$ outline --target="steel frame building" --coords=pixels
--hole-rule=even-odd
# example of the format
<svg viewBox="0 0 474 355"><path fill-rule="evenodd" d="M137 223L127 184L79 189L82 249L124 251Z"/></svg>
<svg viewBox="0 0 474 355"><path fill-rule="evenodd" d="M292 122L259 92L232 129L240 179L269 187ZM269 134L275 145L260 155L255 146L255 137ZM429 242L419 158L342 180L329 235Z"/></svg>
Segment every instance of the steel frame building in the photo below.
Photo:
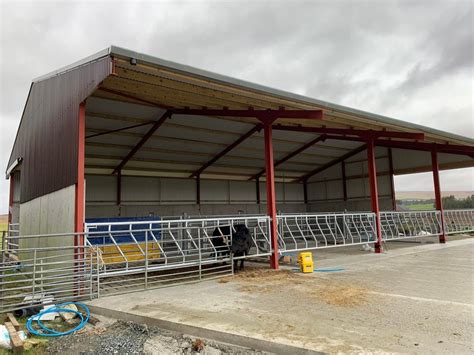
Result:
<svg viewBox="0 0 474 355"><path fill-rule="evenodd" d="M474 140L422 126L246 82L112 46L83 60L34 80L31 86L6 172L10 182L9 223L19 223L19 235L83 232L86 217L138 216L152 214L159 216L179 215L258 214L264 213L269 217L272 246L271 266L278 268L277 211L292 213L371 210L375 214L377 237L375 252L381 252L381 210L395 210L393 175L432 171L437 205L441 220L440 242L446 242L439 170L474 166ZM76 246L84 242L76 239Z"/></svg>

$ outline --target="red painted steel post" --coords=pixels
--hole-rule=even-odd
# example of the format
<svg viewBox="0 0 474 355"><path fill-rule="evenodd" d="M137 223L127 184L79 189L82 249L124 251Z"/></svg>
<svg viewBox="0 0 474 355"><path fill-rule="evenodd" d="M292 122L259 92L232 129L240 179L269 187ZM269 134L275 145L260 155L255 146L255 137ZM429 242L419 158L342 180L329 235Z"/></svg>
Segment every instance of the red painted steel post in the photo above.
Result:
<svg viewBox="0 0 474 355"><path fill-rule="evenodd" d="M376 226L377 240L375 244L375 253L382 253L382 239L380 217L380 213L378 196L377 177L376 169L375 148L374 141L370 139L367 143L368 167L369 179L371 194L371 202L372 212L375 213L376 222Z"/></svg>
<svg viewBox="0 0 474 355"><path fill-rule="evenodd" d="M436 208L440 213L441 229L439 239L439 243L446 243L445 227L444 216L444 212L442 203L442 199L440 186L439 173L439 166L437 153L436 149L431 152L432 164L433 178L434 182L435 198Z"/></svg>
<svg viewBox="0 0 474 355"><path fill-rule="evenodd" d="M389 172L391 192L392 206L393 211L397 211L396 197L395 193L394 176L394 171L393 162L392 149L388 148L389 171Z"/></svg>
<svg viewBox="0 0 474 355"><path fill-rule="evenodd" d="M82 102L79 107L78 128L77 155L77 179L75 189L75 233L84 233L84 221L85 199L85 184L84 180L85 154L85 102ZM75 246L78 247L83 247L84 243L84 237L82 234L75 237ZM79 248L79 258L83 248Z"/></svg>
<svg viewBox="0 0 474 355"><path fill-rule="evenodd" d="M273 146L272 143L272 121L264 123L265 156L266 176L267 208L267 213L271 220L270 226L271 232L271 242L273 250L270 260L270 264L273 269L278 269L279 267L277 227L276 202L274 172Z"/></svg>
<svg viewBox="0 0 474 355"><path fill-rule="evenodd" d="M9 227L12 222L13 205L14 199L14 187L15 189L14 182L14 174L13 171L10 175L10 181L9 200L8 220L8 230L9 228Z"/></svg>

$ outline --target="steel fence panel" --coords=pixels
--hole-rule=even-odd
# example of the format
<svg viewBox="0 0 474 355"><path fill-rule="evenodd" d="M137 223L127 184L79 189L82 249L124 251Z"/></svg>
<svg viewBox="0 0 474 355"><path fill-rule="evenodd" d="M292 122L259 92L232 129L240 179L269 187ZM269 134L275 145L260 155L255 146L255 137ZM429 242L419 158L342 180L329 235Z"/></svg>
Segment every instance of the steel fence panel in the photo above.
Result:
<svg viewBox="0 0 474 355"><path fill-rule="evenodd" d="M466 233L470 233L474 232L474 209L463 209L461 210L444 210L444 214L445 232L447 234Z"/></svg>

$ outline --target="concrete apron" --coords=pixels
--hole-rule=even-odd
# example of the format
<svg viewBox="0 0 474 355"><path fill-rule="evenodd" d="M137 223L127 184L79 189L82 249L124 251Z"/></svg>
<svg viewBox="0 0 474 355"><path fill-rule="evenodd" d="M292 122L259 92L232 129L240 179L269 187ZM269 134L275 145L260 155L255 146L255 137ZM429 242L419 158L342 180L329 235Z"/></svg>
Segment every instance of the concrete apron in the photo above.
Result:
<svg viewBox="0 0 474 355"><path fill-rule="evenodd" d="M324 303L318 299L311 303L306 303L292 295L301 289L301 285L288 283L287 287L280 286L266 292L271 285L263 288L263 293L245 289L248 285L232 281L223 282L210 281L102 298L89 302L92 312L106 316L145 324L198 337L274 353L311 354L326 352L358 352L363 351L382 352L435 352L456 353L465 352L469 347L468 335L472 329L471 316L473 308L472 287L467 287L472 279L472 254L474 239L470 237L464 239L450 240L448 244L422 244L418 246L396 243L391 245L387 254L364 253L358 248L336 248L325 251L318 251L317 268L343 266L344 272L331 274L323 273L308 274L309 286L322 285L326 282L367 287L367 302L351 307L342 307Z"/></svg>
<svg viewBox="0 0 474 355"><path fill-rule="evenodd" d="M194 326L186 324L135 314L128 312L115 310L97 306L87 305L92 313L108 317L150 326L154 326L162 329L176 332L198 338L211 340L223 343L235 345L241 347L277 354L292 354L296 355L311 354L324 354L324 353L286 344L256 338L207 328Z"/></svg>

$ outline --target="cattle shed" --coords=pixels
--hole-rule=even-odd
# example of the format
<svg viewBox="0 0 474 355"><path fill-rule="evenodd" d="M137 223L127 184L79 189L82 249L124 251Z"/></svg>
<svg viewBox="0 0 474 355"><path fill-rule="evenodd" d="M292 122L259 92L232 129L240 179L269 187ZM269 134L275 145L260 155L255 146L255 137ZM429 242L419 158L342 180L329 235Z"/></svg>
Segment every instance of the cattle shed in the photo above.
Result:
<svg viewBox="0 0 474 355"><path fill-rule="evenodd" d="M265 228L256 220L255 232L261 229L273 267L277 267L280 250L298 250L354 243L355 234L359 243L372 242L379 252L383 238L415 237L422 233L438 236L441 243L455 223L472 226L472 211L457 222L442 210L439 170L474 167L474 140L412 123L350 108L232 78L112 46L89 57L34 80L30 89L6 172L11 185L9 219L11 231L22 236L64 233L87 233L87 221L165 221L184 220L203 221L239 218L247 225L251 218L264 218ZM396 212L393 175L433 171L437 211L407 215ZM392 229L409 223L415 227L412 231ZM84 246L84 237L74 241L76 247Z"/></svg>

